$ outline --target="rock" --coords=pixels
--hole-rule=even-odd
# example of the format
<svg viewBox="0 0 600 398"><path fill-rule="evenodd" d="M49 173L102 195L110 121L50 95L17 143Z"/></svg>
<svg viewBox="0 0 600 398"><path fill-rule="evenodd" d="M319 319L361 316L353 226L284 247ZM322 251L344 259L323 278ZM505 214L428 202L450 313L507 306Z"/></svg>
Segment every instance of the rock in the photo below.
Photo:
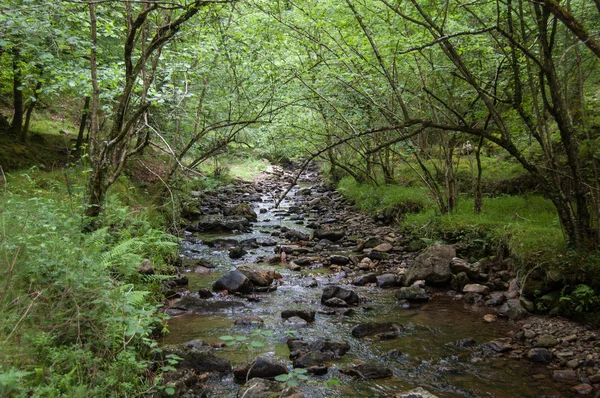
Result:
<svg viewBox="0 0 600 398"><path fill-rule="evenodd" d="M388 368L384 366L377 363L365 363L356 365L350 368L346 368L339 370L343 373L361 380L371 380L392 377L393 375L392 371Z"/></svg>
<svg viewBox="0 0 600 398"><path fill-rule="evenodd" d="M205 288L202 288L198 290L198 297L202 299L207 299L212 297L214 295L209 290Z"/></svg>
<svg viewBox="0 0 600 398"><path fill-rule="evenodd" d="M213 312L220 309L229 309L237 307L243 307L244 304L234 300L216 301L211 301L191 295L186 295L180 300L174 303L172 308L175 309L183 310L183 312L189 311L194 313ZM180 311L178 313L171 311L167 311L174 315L183 313Z"/></svg>
<svg viewBox="0 0 600 398"><path fill-rule="evenodd" d="M329 260L331 264L340 265L345 265L349 264L350 260L348 257L340 255L333 255L329 257Z"/></svg>
<svg viewBox="0 0 600 398"><path fill-rule="evenodd" d="M395 395L394 398L439 398L426 390L420 387L414 389L404 393L400 393Z"/></svg>
<svg viewBox="0 0 600 398"><path fill-rule="evenodd" d="M282 363L275 359L264 357L257 357L254 361L243 366L236 367L233 372L236 379L241 380L248 380L254 378L273 378L279 375L288 373L287 367Z"/></svg>
<svg viewBox="0 0 600 398"><path fill-rule="evenodd" d="M476 343L474 339L472 338L466 338L456 341L454 344L458 347L462 348L471 347L475 345Z"/></svg>
<svg viewBox="0 0 600 398"><path fill-rule="evenodd" d="M321 299L321 303L327 305L326 302L331 299L335 298L343 300L347 305L358 305L359 301L359 297L354 291L343 288L339 286L327 286L323 291Z"/></svg>
<svg viewBox="0 0 600 398"><path fill-rule="evenodd" d="M321 303L323 304L330 307L336 307L343 308L348 307L348 304L342 299L335 297L328 299Z"/></svg>
<svg viewBox="0 0 600 398"><path fill-rule="evenodd" d="M194 274L205 275L206 275L212 272L212 269L204 267L205 266L197 266L193 271Z"/></svg>
<svg viewBox="0 0 600 398"><path fill-rule="evenodd" d="M382 261L387 260L389 259L389 255L386 253L374 251L372 251L367 255L369 259L377 261Z"/></svg>
<svg viewBox="0 0 600 398"><path fill-rule="evenodd" d="M485 305L488 306L499 306L503 304L506 300L506 295L502 292L493 292L490 294L491 298L489 300L485 301Z"/></svg>
<svg viewBox="0 0 600 398"><path fill-rule="evenodd" d="M178 275L174 277L171 281L175 286L184 286L188 285L188 281L189 283L187 276L178 274Z"/></svg>
<svg viewBox="0 0 600 398"><path fill-rule="evenodd" d="M302 232L295 230L290 229L290 230L285 231L284 236L287 239L293 242L300 241L306 241L310 240L310 235L302 233Z"/></svg>
<svg viewBox="0 0 600 398"><path fill-rule="evenodd" d="M237 246L235 247L230 249L229 252L229 257L232 259L237 259L241 258L248 253L240 246Z"/></svg>
<svg viewBox="0 0 600 398"><path fill-rule="evenodd" d="M290 357L295 358L306 353L313 351L327 352L328 351L333 353L336 358L338 358L346 354L350 349L349 343L345 341L337 341L317 339L317 340L311 342L300 339L288 339L287 344L290 351L291 352Z"/></svg>
<svg viewBox="0 0 600 398"><path fill-rule="evenodd" d="M458 274L464 272L469 278L474 279L478 276L480 272L480 268L479 263L471 264L467 261L463 259L457 257L453 257L450 262L450 269L453 274Z"/></svg>
<svg viewBox="0 0 600 398"><path fill-rule="evenodd" d="M487 314L483 316L484 321L489 323L493 322L497 320L497 316L493 314Z"/></svg>
<svg viewBox="0 0 600 398"><path fill-rule="evenodd" d="M519 278L515 278L509 281L509 287L506 295L507 299L515 299L519 296L519 292L521 287L521 283Z"/></svg>
<svg viewBox="0 0 600 398"><path fill-rule="evenodd" d="M477 284L467 284L469 285L465 285L463 289L463 293L467 293L471 292L479 294L484 296L488 295L490 291L489 287L483 285Z"/></svg>
<svg viewBox="0 0 600 398"><path fill-rule="evenodd" d="M441 284L449 282L452 276L450 268L450 261L456 256L456 252L453 246L438 244L429 247L415 259L412 265L408 269L406 273L406 283L411 285L414 281L422 279L433 284Z"/></svg>
<svg viewBox="0 0 600 398"><path fill-rule="evenodd" d="M499 339L488 342L486 345L493 350L500 353L506 352L512 350L512 346L509 343L509 339L504 338L500 339Z"/></svg>
<svg viewBox="0 0 600 398"><path fill-rule="evenodd" d="M385 288L394 287L402 285L403 280L403 276L402 275L390 274L383 274L376 277L377 286L381 288Z"/></svg>
<svg viewBox="0 0 600 398"><path fill-rule="evenodd" d="M552 371L552 377L557 380L576 380L578 379L576 371L571 369L567 369L561 370L563 369L559 370L556 370Z"/></svg>
<svg viewBox="0 0 600 398"><path fill-rule="evenodd" d="M261 267L253 265L245 264L237 267L237 271L243 274L250 280L253 285L258 286L270 286L274 280L283 278L281 274L275 270L265 267Z"/></svg>
<svg viewBox="0 0 600 398"><path fill-rule="evenodd" d="M356 278L352 281L352 284L358 286L363 286L369 283L377 283L377 278L376 274L372 273L368 273L360 276Z"/></svg>
<svg viewBox="0 0 600 398"><path fill-rule="evenodd" d="M395 294L395 297L400 300L406 300L410 302L425 302L429 301L429 297L425 290L415 283L414 285L407 287L400 288Z"/></svg>
<svg viewBox="0 0 600 398"><path fill-rule="evenodd" d="M393 248L393 246L389 243L385 242L378 245L373 248L373 251L386 253L392 250Z"/></svg>
<svg viewBox="0 0 600 398"><path fill-rule="evenodd" d="M240 318L235 320L234 324L240 326L255 326L264 324L264 320L261 318L257 316L245 316L247 317Z"/></svg>
<svg viewBox="0 0 600 398"><path fill-rule="evenodd" d="M549 363L552 359L552 353L545 348L533 348L528 351L527 355L527 359L531 362L543 364Z"/></svg>
<svg viewBox="0 0 600 398"><path fill-rule="evenodd" d="M226 216L216 215L208 215L200 216L197 224L189 226L187 229L191 231L202 232L230 232L236 230L245 231L250 224L247 218L240 216Z"/></svg>
<svg viewBox="0 0 600 398"><path fill-rule="evenodd" d="M535 346L537 347L550 348L555 346L559 344L559 341L551 335L549 334L542 334L544 335L540 335L536 341Z"/></svg>
<svg viewBox="0 0 600 398"><path fill-rule="evenodd" d="M151 260L146 258L147 259L144 259L142 263L138 269L138 273L145 275L150 275L155 273Z"/></svg>
<svg viewBox="0 0 600 398"><path fill-rule="evenodd" d="M241 216L245 218L250 221L257 221L257 215L248 203L241 203L231 207L225 208L223 212L224 216Z"/></svg>
<svg viewBox="0 0 600 398"><path fill-rule="evenodd" d="M593 375L588 378L591 383L596 384L600 383L600 373L596 373L598 374Z"/></svg>
<svg viewBox="0 0 600 398"><path fill-rule="evenodd" d="M224 275L216 281L213 285L213 290L216 291L226 290L230 293L248 293L252 291L253 287L251 281L242 273L236 270L234 270Z"/></svg>
<svg viewBox="0 0 600 398"><path fill-rule="evenodd" d="M281 314L282 319L287 319L293 317L298 317L303 319L307 322L311 323L314 322L315 318L315 311L303 310L284 310Z"/></svg>
<svg viewBox="0 0 600 398"><path fill-rule="evenodd" d="M306 368L307 372L310 374L320 376L318 375L323 375L327 374L328 370L327 366L311 366Z"/></svg>
<svg viewBox="0 0 600 398"><path fill-rule="evenodd" d="M458 292L462 291L465 285L469 284L470 282L469 278L465 272L461 272L457 274L451 279L451 287Z"/></svg>
<svg viewBox="0 0 600 398"><path fill-rule="evenodd" d="M345 236L345 231L342 230L319 229L315 230L314 235L317 239L326 239L332 242L335 242L341 239Z"/></svg>
<svg viewBox="0 0 600 398"><path fill-rule="evenodd" d="M591 385L587 384L583 383L585 384L580 384L573 387L572 386L572 390L576 392L581 395L588 395L592 393L594 389Z"/></svg>
<svg viewBox="0 0 600 398"><path fill-rule="evenodd" d="M226 359L215 356L211 349L211 347L206 345L200 340L192 340L192 341L182 344L174 346L169 346L163 347L163 355L175 354L183 359L176 365L180 368L188 368L203 372L229 372L231 368L230 362Z"/></svg>
<svg viewBox="0 0 600 398"><path fill-rule="evenodd" d="M305 368L313 366L321 365L326 362L336 359L336 357L334 353L330 351L323 351L325 352L317 351L310 351L298 357L294 361L294 367L301 368Z"/></svg>
<svg viewBox="0 0 600 398"><path fill-rule="evenodd" d="M298 190L295 195L303 196L307 196L311 195L312 191L311 187L306 187Z"/></svg>
<svg viewBox="0 0 600 398"><path fill-rule="evenodd" d="M286 388L286 385L276 381L273 381L260 378L253 378L240 388L237 395L237 398L271 398L275 397L288 398L302 398L303 395L289 388Z"/></svg>
<svg viewBox="0 0 600 398"><path fill-rule="evenodd" d="M501 306L498 312L498 315L503 316L515 321L525 318L529 314L527 310L522 307L518 299L510 299Z"/></svg>
<svg viewBox="0 0 600 398"><path fill-rule="evenodd" d="M361 338L369 336L392 333L396 336L403 331L402 326L394 323L365 323L355 326L352 330L352 335L357 338Z"/></svg>

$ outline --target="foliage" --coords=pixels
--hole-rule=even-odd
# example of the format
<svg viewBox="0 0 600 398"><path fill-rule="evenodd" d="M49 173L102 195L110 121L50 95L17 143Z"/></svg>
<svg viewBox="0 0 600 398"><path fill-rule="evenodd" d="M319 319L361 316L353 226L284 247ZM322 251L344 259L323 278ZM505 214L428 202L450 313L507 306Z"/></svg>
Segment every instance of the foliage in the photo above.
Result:
<svg viewBox="0 0 600 398"><path fill-rule="evenodd" d="M2 371L3 388L11 388L14 395L57 396L113 396L136 395L150 391L161 382L160 372L153 378L145 378L152 353L158 349L151 337L155 328L164 322L164 317L157 312L158 300L149 291L144 279L136 272L143 258L152 258L156 269L166 269L165 261L174 256L177 248L174 238L157 229L142 217L133 213L113 198L108 203L102 222L105 226L92 233L83 233L82 189L73 181L66 187L64 173L42 174L33 172L9 177L7 191L3 194L1 224L3 232L1 246L3 283L0 289L0 312L4 319L15 320L0 327L0 342L3 352L0 361L8 371ZM14 386L15 377L23 380Z"/></svg>
<svg viewBox="0 0 600 398"><path fill-rule="evenodd" d="M275 380L286 383L289 387L297 387L300 380L308 380L308 376L306 375L308 371L303 368L293 368L290 372L286 374L282 374L275 377Z"/></svg>
<svg viewBox="0 0 600 398"><path fill-rule="evenodd" d="M596 309L597 306L600 302L600 296L595 289L585 284L578 284L572 292L568 294L564 294L564 288L563 293L559 300L560 304L567 308L567 311L577 313L589 312Z"/></svg>

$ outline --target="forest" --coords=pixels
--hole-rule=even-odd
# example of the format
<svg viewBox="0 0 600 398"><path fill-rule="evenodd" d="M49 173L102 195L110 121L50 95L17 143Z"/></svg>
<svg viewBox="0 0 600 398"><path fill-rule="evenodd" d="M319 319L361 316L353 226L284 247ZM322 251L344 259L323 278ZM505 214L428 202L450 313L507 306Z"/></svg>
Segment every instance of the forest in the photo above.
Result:
<svg viewBox="0 0 600 398"><path fill-rule="evenodd" d="M408 253L409 264L427 248L445 243L469 263L491 264L472 279L503 273L521 281L521 303L529 312L573 319L580 324L600 325L600 67L600 1L548 0L425 1L403 0L3 0L0 5L0 191L0 395L10 397L186 396L172 374L189 360L160 341L172 331L167 308L187 266L181 253L190 234L205 242L210 238L190 226L239 200L261 207L247 197L277 192L265 214L277 217L277 207L302 194L302 176L316 174L323 192L364 217L384 229L390 252ZM291 388L306 380L303 366L295 366L280 382ZM328 219L322 219L311 237L279 229L291 242L315 240ZM350 262L360 267L362 255L395 265L390 255L369 256L375 245ZM365 247L354 228L344 217L347 241ZM282 264L299 260L278 241ZM335 271L341 244L324 262ZM258 181L241 199L236 196L253 177ZM266 171L284 176L260 185ZM310 210L293 221L310 225ZM587 372L599 375L600 358ZM336 390L337 379L318 388ZM267 339L259 330L255 348ZM599 385L582 378L596 393Z"/></svg>

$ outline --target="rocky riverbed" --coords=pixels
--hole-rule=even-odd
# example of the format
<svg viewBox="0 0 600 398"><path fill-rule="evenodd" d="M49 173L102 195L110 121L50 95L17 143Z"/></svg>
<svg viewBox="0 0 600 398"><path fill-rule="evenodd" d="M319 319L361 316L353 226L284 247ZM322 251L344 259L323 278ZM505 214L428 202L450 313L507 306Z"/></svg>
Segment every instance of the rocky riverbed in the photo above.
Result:
<svg viewBox="0 0 600 398"><path fill-rule="evenodd" d="M598 396L600 377L600 346L596 331L563 319L531 316L527 309L532 304L520 296L521 282L504 262L485 261L473 263L458 257L454 246L440 243L426 247L418 237L402 235L392 226L352 210L342 196L321 184L314 170L306 172L278 209L273 206L294 179L293 173L273 165L253 182L238 181L211 195L192 191L189 209L184 212L188 234L182 245L182 276L172 284L164 310L173 317L169 323L170 335L163 340L165 354L183 358L170 379L180 397L326 397L335 396L456 397L539 397Z"/></svg>

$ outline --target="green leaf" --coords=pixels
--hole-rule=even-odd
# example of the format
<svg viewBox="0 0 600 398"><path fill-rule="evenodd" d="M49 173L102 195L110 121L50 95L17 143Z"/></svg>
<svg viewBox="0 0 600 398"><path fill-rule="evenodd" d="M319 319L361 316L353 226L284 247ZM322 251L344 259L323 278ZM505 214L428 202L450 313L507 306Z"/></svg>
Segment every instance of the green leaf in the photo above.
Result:
<svg viewBox="0 0 600 398"><path fill-rule="evenodd" d="M224 341L233 341L235 337L226 335L225 336L221 336L218 338Z"/></svg>
<svg viewBox="0 0 600 398"><path fill-rule="evenodd" d="M306 369L302 368L295 368L294 371L296 374L306 374L308 371Z"/></svg>
<svg viewBox="0 0 600 398"><path fill-rule="evenodd" d="M257 341L253 341L250 343L250 347L251 346L255 348L260 348L265 346L265 344L261 342Z"/></svg>
<svg viewBox="0 0 600 398"><path fill-rule="evenodd" d="M298 386L298 381L294 379L290 379L287 383L289 386L294 387Z"/></svg>
<svg viewBox="0 0 600 398"><path fill-rule="evenodd" d="M297 377L298 379L303 380L308 380L309 378L309 377L303 374L298 374Z"/></svg>
<svg viewBox="0 0 600 398"><path fill-rule="evenodd" d="M164 388L166 389L164 390L167 395L174 395L175 393L175 389L172 387L166 387L168 388Z"/></svg>
<svg viewBox="0 0 600 398"><path fill-rule="evenodd" d="M274 378L276 381L285 382L289 379L289 375L287 374L283 374L279 375Z"/></svg>

